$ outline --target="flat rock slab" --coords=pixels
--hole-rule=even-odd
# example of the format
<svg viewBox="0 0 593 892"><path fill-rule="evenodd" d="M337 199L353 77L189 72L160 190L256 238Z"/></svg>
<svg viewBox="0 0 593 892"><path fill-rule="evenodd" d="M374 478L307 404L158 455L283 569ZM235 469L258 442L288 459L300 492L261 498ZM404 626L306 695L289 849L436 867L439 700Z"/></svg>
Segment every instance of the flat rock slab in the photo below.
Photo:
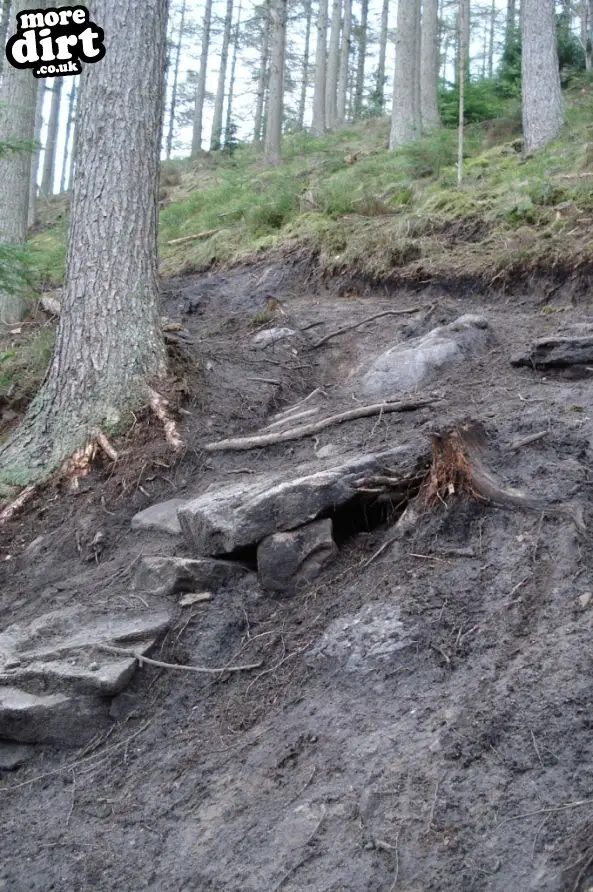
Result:
<svg viewBox="0 0 593 892"><path fill-rule="evenodd" d="M563 368L568 366L593 363L593 335L576 337L550 337L535 341L528 352L516 356L511 359L512 366L527 366L538 369Z"/></svg>
<svg viewBox="0 0 593 892"><path fill-rule="evenodd" d="M311 583L339 552L332 535L332 520L327 518L288 532L275 533L261 541L257 550L258 571L260 583L264 589L278 593L294 594Z"/></svg>
<svg viewBox="0 0 593 892"><path fill-rule="evenodd" d="M178 535L182 532L177 515L177 511L188 499L175 498L151 506L137 513L132 519L131 523L132 529L141 530L153 530L174 535Z"/></svg>
<svg viewBox="0 0 593 892"><path fill-rule="evenodd" d="M31 759L35 753L35 747L24 744L12 743L0 741L0 771L12 771L19 767Z"/></svg>
<svg viewBox="0 0 593 892"><path fill-rule="evenodd" d="M252 339L252 346L260 348L266 348L274 345L279 342L296 336L296 331L286 327L281 328L276 328L266 329L254 335Z"/></svg>
<svg viewBox="0 0 593 892"><path fill-rule="evenodd" d="M197 559L163 556L145 556L139 563L133 582L134 590L160 596L165 596L180 592L190 592L200 589L214 590L237 584L244 580L249 571L240 564L208 558Z"/></svg>
<svg viewBox="0 0 593 892"><path fill-rule="evenodd" d="M409 392L431 379L442 367L462 360L482 351L491 339L488 321L483 317L469 314L460 317L452 323L434 329L422 337L397 344L374 359L371 363L358 369L351 377L358 380L361 394L370 397L394 397L399 394Z"/></svg>
<svg viewBox="0 0 593 892"><path fill-rule="evenodd" d="M389 467L395 473L409 473L431 454L427 442L418 440L381 453L360 455L340 464L312 473L309 464L296 467L293 471L293 477L288 479L286 472L261 475L249 483L236 483L204 494L179 509L178 514L184 535L200 555L226 555L240 548L257 544L268 535L302 526L352 499L357 493L355 482L360 477Z"/></svg>
<svg viewBox="0 0 593 892"><path fill-rule="evenodd" d="M108 612L86 607L73 607L49 612L29 622L10 626L0 636L0 738L26 743L38 742L68 745L78 745L89 740L108 723L109 699L126 688L138 664L132 653L147 653L169 626L172 618L172 608L162 607ZM131 655L110 652L110 648L129 650Z"/></svg>

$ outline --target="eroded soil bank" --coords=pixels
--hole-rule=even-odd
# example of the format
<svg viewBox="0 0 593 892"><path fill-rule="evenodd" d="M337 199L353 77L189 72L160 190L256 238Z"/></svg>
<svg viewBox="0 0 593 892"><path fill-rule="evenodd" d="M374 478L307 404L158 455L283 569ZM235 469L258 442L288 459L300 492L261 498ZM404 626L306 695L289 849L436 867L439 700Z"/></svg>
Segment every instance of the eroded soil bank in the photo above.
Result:
<svg viewBox="0 0 593 892"><path fill-rule="evenodd" d="M112 706L112 724L81 750L37 746L21 768L0 772L3 830L0 841L0 888L15 892L138 890L247 892L368 890L584 892L593 882L593 780L592 691L593 559L589 542L562 513L502 509L455 494L444 505L421 514L405 535L390 545L395 517L380 515L345 523L338 558L315 584L294 598L275 598L248 582L222 588L212 599L181 608L173 595L174 623L151 656L169 663L209 666L261 663L257 671L210 676L144 665ZM188 449L174 466L156 424L140 420L121 443L119 465L99 467L74 494L50 488L2 531L1 628L74 603L109 610L138 610L143 600L129 585L139 555L193 555L183 538L130 529L131 516L160 499L195 495L274 470L289 475L296 464L317 467L319 450L333 446L335 455L385 451L467 416L482 422L488 435L487 464L504 484L550 500L579 499L590 529L593 427L589 370L544 373L509 362L538 337L593 327L593 308L587 300L572 303L556 291L551 308L529 294L506 297L426 291L336 292L308 284L308 269L265 265L166 283L163 312L190 336L173 345L185 412L179 423ZM416 411L362 418L295 440L245 452L205 452L203 446L219 437L255 432L280 411L321 387L326 416L359 405L347 392L351 370L396 341L413 338L466 313L486 317L494 339L482 353L445 370L420 390L439 401ZM384 310L415 308L416 314L387 316L314 346L326 334ZM254 333L273 326L291 328L297 335L265 348L253 348ZM542 438L518 447L516 442L537 432ZM99 530L103 535L100 555L91 547Z"/></svg>

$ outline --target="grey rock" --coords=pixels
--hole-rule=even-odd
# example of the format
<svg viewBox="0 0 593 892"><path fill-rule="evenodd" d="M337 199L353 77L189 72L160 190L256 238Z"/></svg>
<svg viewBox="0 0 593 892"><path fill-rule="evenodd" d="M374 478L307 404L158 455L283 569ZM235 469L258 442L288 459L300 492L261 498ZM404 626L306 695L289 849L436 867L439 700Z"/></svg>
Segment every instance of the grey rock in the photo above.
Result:
<svg viewBox="0 0 593 892"><path fill-rule="evenodd" d="M252 339L253 346L260 348L266 348L286 339L296 336L296 331L286 327L281 328L276 328L266 329L255 334Z"/></svg>
<svg viewBox="0 0 593 892"><path fill-rule="evenodd" d="M177 509L184 504L188 500L184 499L175 498L151 506L137 513L132 519L131 523L132 529L143 530L154 530L174 535L181 534L181 529L177 515Z"/></svg>
<svg viewBox="0 0 593 892"><path fill-rule="evenodd" d="M561 368L573 365L588 364L593 363L593 335L577 337L550 337L536 340L528 352L511 358L511 366L527 366L538 369Z"/></svg>
<svg viewBox="0 0 593 892"><path fill-rule="evenodd" d="M460 317L452 323L433 329L425 336L397 344L375 358L371 363L356 370L352 377L360 382L359 388L362 395L372 397L390 397L413 390L433 377L438 370L445 366L480 352L491 340L488 322L484 317L470 314Z"/></svg>
<svg viewBox="0 0 593 892"><path fill-rule="evenodd" d="M33 694L16 687L1 686L0 691L0 736L22 743L47 743L61 745L79 746L89 742L98 730L107 726L107 703L98 698L81 696L70 696L62 694Z"/></svg>
<svg viewBox="0 0 593 892"><path fill-rule="evenodd" d="M0 770L10 771L14 770L32 758L35 752L35 748L29 745L0 741Z"/></svg>
<svg viewBox="0 0 593 892"><path fill-rule="evenodd" d="M307 525L292 531L275 533L261 541L257 550L257 558L260 583L264 589L279 593L293 594L304 588L317 577L338 553L338 549L332 537L332 521L328 518Z"/></svg>
<svg viewBox="0 0 593 892"><path fill-rule="evenodd" d="M328 444L318 449L316 454L318 458L325 458L337 455L340 449L334 444Z"/></svg>
<svg viewBox="0 0 593 892"><path fill-rule="evenodd" d="M258 543L267 536L278 531L286 531L304 525L350 500L357 492L355 482L363 475L377 472L386 466L397 472L406 473L414 470L420 458L425 459L431 454L427 441L419 440L376 454L358 455L343 463L311 473L310 464L297 466L292 479L286 479L286 473L264 474L249 483L235 483L204 494L183 506L178 513L184 535L198 553L216 555L228 554L239 548Z"/></svg>
<svg viewBox="0 0 593 892"><path fill-rule="evenodd" d="M188 592L206 588L215 590L223 587L235 585L244 580L249 570L238 563L207 558L196 559L162 556L148 556L141 559L138 565L133 584L135 590L160 596L165 596L180 592Z"/></svg>

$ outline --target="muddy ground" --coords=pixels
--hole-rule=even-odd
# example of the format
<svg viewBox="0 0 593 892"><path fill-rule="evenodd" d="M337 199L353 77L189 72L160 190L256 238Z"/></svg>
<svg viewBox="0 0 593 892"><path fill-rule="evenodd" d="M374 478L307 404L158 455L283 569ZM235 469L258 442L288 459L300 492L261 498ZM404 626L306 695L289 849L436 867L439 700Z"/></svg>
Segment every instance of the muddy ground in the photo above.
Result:
<svg viewBox="0 0 593 892"><path fill-rule="evenodd" d="M39 747L33 759L14 772L1 772L0 888L9 892L71 892L216 890L220 892L363 892L450 890L454 892L582 892L593 887L593 552L564 515L496 508L459 496L422 515L405 538L377 553L392 535L388 520L369 530L359 517L344 525L339 558L315 587L292 599L274 599L251 587L216 594L214 600L183 609L155 656L170 662L209 666L263 660L260 671L204 677L144 666L118 701L117 722L82 751ZM331 443L343 451L379 450L468 415L483 422L489 435L488 464L505 484L551 499L579 498L589 527L593 524L592 380L511 367L509 358L536 337L593 321L593 304L555 294L544 311L541 292L501 295L327 287L314 283L308 266L261 265L244 270L165 282L163 312L190 331L194 345L174 347L186 450L175 464L155 420L137 419L119 445L119 465L98 467L76 493L51 487L1 532L1 627L67 603L133 604L128 577L139 554L190 553L184 543L129 529L133 513L162 498L196 493L264 471L315 460L316 450ZM353 405L337 393L350 368L396 339L422 333L467 311L487 316L498 341L480 358L450 370L427 387L441 402L415 412L357 420L304 439L247 452L205 453L202 445L222 435L253 432L273 413L322 386L330 413ZM250 348L254 331L273 323L298 328L298 339L264 352ZM384 309L416 307L419 313L379 320L312 347L324 334ZM98 528L105 533L106 548L97 564L87 550ZM509 445L517 438L545 430L544 438L514 450Z"/></svg>

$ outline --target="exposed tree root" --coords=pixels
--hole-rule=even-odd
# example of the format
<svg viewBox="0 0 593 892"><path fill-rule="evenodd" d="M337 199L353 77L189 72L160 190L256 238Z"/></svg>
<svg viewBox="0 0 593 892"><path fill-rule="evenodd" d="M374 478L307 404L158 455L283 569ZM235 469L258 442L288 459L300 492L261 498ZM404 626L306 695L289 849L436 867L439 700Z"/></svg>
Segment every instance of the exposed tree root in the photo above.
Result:
<svg viewBox="0 0 593 892"><path fill-rule="evenodd" d="M176 451L182 448L183 444L176 425L169 412L169 405L166 399L161 395L151 388L149 388L150 407L159 420L163 423L165 438L171 447Z"/></svg>
<svg viewBox="0 0 593 892"><path fill-rule="evenodd" d="M20 494L3 509L0 513L0 526L2 526L12 518L33 496L38 488L34 485L30 485L23 489Z"/></svg>

